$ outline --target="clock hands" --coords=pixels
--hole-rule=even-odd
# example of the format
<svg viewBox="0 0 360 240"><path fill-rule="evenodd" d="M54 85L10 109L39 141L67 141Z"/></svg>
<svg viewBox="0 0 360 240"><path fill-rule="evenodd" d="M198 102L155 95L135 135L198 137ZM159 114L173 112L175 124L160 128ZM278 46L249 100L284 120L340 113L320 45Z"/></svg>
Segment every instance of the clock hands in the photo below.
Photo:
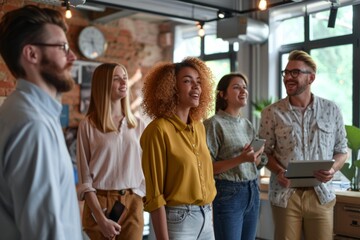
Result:
<svg viewBox="0 0 360 240"><path fill-rule="evenodd" d="M83 30L82 31L79 36L79 48L83 55L88 58L93 59L94 59L103 54L106 48L106 41L101 31L92 26L88 27L87 27Z"/></svg>

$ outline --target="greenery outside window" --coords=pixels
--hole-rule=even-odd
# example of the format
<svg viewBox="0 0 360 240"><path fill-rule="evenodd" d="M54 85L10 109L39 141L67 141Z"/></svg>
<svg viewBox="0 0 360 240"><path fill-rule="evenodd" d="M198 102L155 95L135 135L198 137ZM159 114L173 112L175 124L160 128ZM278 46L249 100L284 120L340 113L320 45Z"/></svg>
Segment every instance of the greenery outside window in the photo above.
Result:
<svg viewBox="0 0 360 240"><path fill-rule="evenodd" d="M310 14L309 20L310 22L310 29L309 36L310 40L315 40L351 34L353 33L353 28L352 24L353 16L352 6L348 6L344 7L338 8L335 27L333 28L327 28L330 10L323 11L316 13Z"/></svg>

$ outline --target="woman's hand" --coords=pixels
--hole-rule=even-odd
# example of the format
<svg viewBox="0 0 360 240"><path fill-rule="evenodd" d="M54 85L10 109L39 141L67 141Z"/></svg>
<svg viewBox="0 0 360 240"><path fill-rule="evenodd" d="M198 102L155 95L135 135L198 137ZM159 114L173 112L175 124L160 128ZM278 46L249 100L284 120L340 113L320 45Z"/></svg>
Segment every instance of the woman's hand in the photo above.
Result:
<svg viewBox="0 0 360 240"><path fill-rule="evenodd" d="M98 224L100 228L100 230L105 238L109 239L113 239L116 235L119 235L121 230L121 226L117 223L109 219L105 218L103 218L103 220L98 222Z"/></svg>
<svg viewBox="0 0 360 240"><path fill-rule="evenodd" d="M243 149L241 153L238 158L241 160L241 164L243 162L256 162L256 156L254 151L252 147L251 148L249 144L246 144Z"/></svg>

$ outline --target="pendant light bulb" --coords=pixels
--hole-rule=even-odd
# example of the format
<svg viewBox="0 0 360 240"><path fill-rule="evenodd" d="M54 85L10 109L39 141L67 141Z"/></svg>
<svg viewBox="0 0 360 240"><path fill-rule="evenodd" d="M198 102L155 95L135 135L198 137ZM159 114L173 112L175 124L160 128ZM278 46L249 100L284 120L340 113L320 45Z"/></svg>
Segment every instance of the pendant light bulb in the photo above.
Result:
<svg viewBox="0 0 360 240"><path fill-rule="evenodd" d="M200 37L204 37L205 33L204 26L204 22L198 22L197 24L198 30L198 34Z"/></svg>
<svg viewBox="0 0 360 240"><path fill-rule="evenodd" d="M71 9L67 10L66 9L65 16L68 20L69 19L72 17L72 14L70 10Z"/></svg>
<svg viewBox="0 0 360 240"><path fill-rule="evenodd" d="M201 27L198 31L198 35L201 37L204 37L205 35L205 30L202 28Z"/></svg>
<svg viewBox="0 0 360 240"><path fill-rule="evenodd" d="M69 0L65 1L65 8L66 6L65 16L68 20L69 19L73 16L72 15L70 8L70 4Z"/></svg>
<svg viewBox="0 0 360 240"><path fill-rule="evenodd" d="M267 1L265 0L260 0L258 7L261 11L268 9L267 8Z"/></svg>

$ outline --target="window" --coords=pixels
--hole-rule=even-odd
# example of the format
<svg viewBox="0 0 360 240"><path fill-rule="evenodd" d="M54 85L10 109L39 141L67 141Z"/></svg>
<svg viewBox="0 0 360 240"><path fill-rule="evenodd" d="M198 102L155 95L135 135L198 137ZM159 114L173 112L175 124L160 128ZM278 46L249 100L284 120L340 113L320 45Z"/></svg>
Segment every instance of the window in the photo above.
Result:
<svg viewBox="0 0 360 240"><path fill-rule="evenodd" d="M216 60L206 61L207 66L211 69L215 77L215 83L213 91L214 95L214 99L215 99L216 93L216 87L218 83L222 76L223 76L226 74L230 73L230 60L228 59L218 59L220 60ZM213 107L210 113L208 113L208 117L213 116L215 113L215 105L213 105Z"/></svg>
<svg viewBox="0 0 360 240"><path fill-rule="evenodd" d="M191 37L193 38L183 39L177 44L177 45L174 51L174 58L175 62L179 62L186 57L190 56L195 57L199 57L201 53L200 48L201 50L200 44L201 38L199 37Z"/></svg>
<svg viewBox="0 0 360 240"><path fill-rule="evenodd" d="M228 42L223 40L220 38L216 38L216 35L205 35L205 45L204 43L205 48L205 52L204 52L206 55L211 54L222 52L222 53L225 52L225 53L229 51L229 44Z"/></svg>
<svg viewBox="0 0 360 240"><path fill-rule="evenodd" d="M304 40L304 18L302 17L297 17L295 18L287 19L281 22L279 28L279 41L281 41L283 45L284 44L290 44L294 43L303 42Z"/></svg>
<svg viewBox="0 0 360 240"><path fill-rule="evenodd" d="M352 6L345 6L347 7L342 7L338 9L336 20L335 28L327 28L330 10L323 11L316 13L310 14L309 21L310 19L310 40L324 39L326 38L340 36L350 34L352 34L352 30L353 28L352 23L353 15Z"/></svg>
<svg viewBox="0 0 360 240"><path fill-rule="evenodd" d="M351 43L346 45L342 45L323 48L315 49L311 50L310 54L314 59L318 67L318 72L314 84L312 84L312 91L319 96L336 102L341 109L345 124L352 125L353 108L352 95L353 95L352 88L353 90L352 76L353 70L352 59L353 53Z"/></svg>
<svg viewBox="0 0 360 240"><path fill-rule="evenodd" d="M312 85L312 92L316 95L334 101L340 108L343 115L345 124L350 125L355 124L359 122L359 112L355 106L359 106L359 102L354 95L358 96L360 92L359 88L355 84L357 79L359 79L359 71L353 67L356 57L354 50L357 48L357 37L353 30L353 24L354 12L360 13L359 5L351 6L339 7L336 20L335 28L328 28L329 8L308 14L304 13L304 16L298 16L288 19L282 20L277 31L283 32L286 28L289 32L294 33L292 29L298 29L298 33L293 34L302 34L297 38L302 41L291 40L291 36L287 39L280 34L276 40L279 45L280 52L279 65L282 71L286 66L289 52L295 49L302 49L310 53L317 64L318 68L317 75L315 81ZM279 70L279 76L281 88L280 92L282 98L286 96L286 92L282 82L282 78ZM304 26L299 26L301 22Z"/></svg>

